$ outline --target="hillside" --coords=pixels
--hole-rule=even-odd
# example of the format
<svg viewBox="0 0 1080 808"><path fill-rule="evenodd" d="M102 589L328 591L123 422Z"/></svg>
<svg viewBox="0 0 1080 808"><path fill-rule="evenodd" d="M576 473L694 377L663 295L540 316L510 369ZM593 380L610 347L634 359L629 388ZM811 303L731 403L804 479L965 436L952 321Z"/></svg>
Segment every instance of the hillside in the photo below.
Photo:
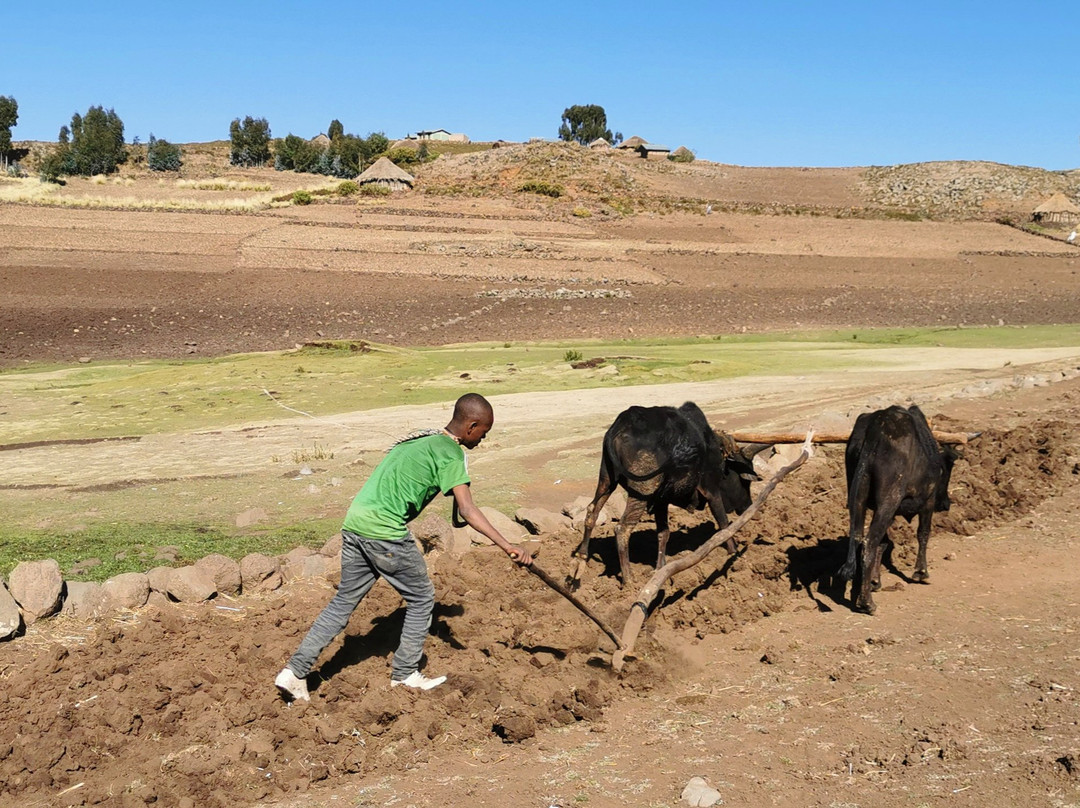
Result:
<svg viewBox="0 0 1080 808"><path fill-rule="evenodd" d="M1080 169L1062 171L975 161L947 161L872 167L746 167L700 160L690 163L645 160L618 150L596 151L562 141L513 144L432 144L433 161L405 166L418 179L414 194L467 199L499 197L534 199L536 208L567 216L583 204L595 213L616 216L640 212L702 212L707 204L715 211L878 218L969 219L1026 221L1033 209L1057 191L1080 202ZM219 179L270 185L275 191L289 193L298 188L326 186L333 178L264 169L238 169L228 164L228 140L182 145L184 164L179 173L154 173L144 167L145 146L132 147L132 158L111 182L139 186L152 181L159 188L180 181ZM51 144L26 141L15 145L29 151L24 164L32 171L40 154Z"/></svg>

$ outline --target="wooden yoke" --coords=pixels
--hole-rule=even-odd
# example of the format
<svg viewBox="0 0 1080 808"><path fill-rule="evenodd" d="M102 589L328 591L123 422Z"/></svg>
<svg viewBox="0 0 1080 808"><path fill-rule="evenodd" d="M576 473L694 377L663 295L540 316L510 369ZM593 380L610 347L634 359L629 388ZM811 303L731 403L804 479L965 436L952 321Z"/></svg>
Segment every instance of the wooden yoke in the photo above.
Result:
<svg viewBox="0 0 1080 808"><path fill-rule="evenodd" d="M830 432L812 433L798 432L759 432L741 431L730 433L731 437L739 443L790 444L803 443L807 438L808 434L812 435L812 443L847 443L851 433ZM967 433L934 431L933 436L941 444L965 444L981 435L981 432Z"/></svg>

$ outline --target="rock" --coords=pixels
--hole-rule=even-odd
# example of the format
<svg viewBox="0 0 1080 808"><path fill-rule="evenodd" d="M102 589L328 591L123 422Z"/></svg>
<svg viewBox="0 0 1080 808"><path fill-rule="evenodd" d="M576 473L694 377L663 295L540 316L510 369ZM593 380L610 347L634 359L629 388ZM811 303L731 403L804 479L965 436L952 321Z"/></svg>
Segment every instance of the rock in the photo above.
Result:
<svg viewBox="0 0 1080 808"><path fill-rule="evenodd" d="M511 544L516 544L527 538L527 532L523 526L514 521L509 517L493 508L482 506L481 510L495 529ZM453 528L455 532L461 531L471 543L479 545L492 545L492 541L470 526L463 528Z"/></svg>
<svg viewBox="0 0 1080 808"><path fill-rule="evenodd" d="M76 563L71 566L68 571L68 575L73 576L81 575L102 563L100 559L93 557Z"/></svg>
<svg viewBox="0 0 1080 808"><path fill-rule="evenodd" d="M97 618L108 610L109 600L102 585L94 582L68 581L66 585L67 592L62 609L62 614L83 620L91 620Z"/></svg>
<svg viewBox="0 0 1080 808"><path fill-rule="evenodd" d="M452 530L451 535L443 549L447 553L453 558L461 558L472 549L472 542L465 528L456 528Z"/></svg>
<svg viewBox="0 0 1080 808"><path fill-rule="evenodd" d="M20 562L10 573L8 585L10 593L21 608L25 623L29 626L41 618L52 615L60 610L63 587L63 581L58 563L52 559L30 562Z"/></svg>
<svg viewBox="0 0 1080 808"><path fill-rule="evenodd" d="M557 513L540 508L523 507L518 509L514 515L514 520L526 528L529 533L535 536L553 535L560 532L571 531L572 523L569 517L564 514Z"/></svg>
<svg viewBox="0 0 1080 808"><path fill-rule="evenodd" d="M343 538L338 532L335 536L327 540L319 550L319 554L331 558L336 557L340 558Z"/></svg>
<svg viewBox="0 0 1080 808"><path fill-rule="evenodd" d="M172 563L177 561L179 556L179 548L172 545L160 547L155 555L153 560L158 561L163 561Z"/></svg>
<svg viewBox="0 0 1080 808"><path fill-rule="evenodd" d="M313 552L307 555L298 554L296 558L284 564L282 568L282 573L285 580L289 581L303 579L325 577L328 567L328 559L324 556Z"/></svg>
<svg viewBox="0 0 1080 808"><path fill-rule="evenodd" d="M169 581L174 571L173 567L159 566L153 568L146 573L151 592L155 592L167 595Z"/></svg>
<svg viewBox="0 0 1080 808"><path fill-rule="evenodd" d="M409 528L425 554L435 549L441 549L445 550L452 539L453 529L450 523L443 516L433 513L423 515L409 524Z"/></svg>
<svg viewBox="0 0 1080 808"><path fill-rule="evenodd" d="M214 582L217 592L224 595L233 596L240 594L242 580L239 565L236 561L221 554L211 554L196 561L195 566L209 573Z"/></svg>
<svg viewBox="0 0 1080 808"><path fill-rule="evenodd" d="M535 720L530 715L513 711L500 716L493 725L493 731L507 743L516 743L535 736L537 728Z"/></svg>
<svg viewBox="0 0 1080 808"><path fill-rule="evenodd" d="M333 557L329 557L325 559L325 568L323 574L327 581L336 588L340 585L341 577L341 555Z"/></svg>
<svg viewBox="0 0 1080 808"><path fill-rule="evenodd" d="M150 589L148 575L141 573L134 572L121 574L107 580L102 586L104 597L113 605L120 608L133 609L142 607L146 604Z"/></svg>
<svg viewBox="0 0 1080 808"><path fill-rule="evenodd" d="M235 517L235 523L236 527L247 527L258 523L264 521L268 518L266 511L260 508L252 508L242 512Z"/></svg>
<svg viewBox="0 0 1080 808"><path fill-rule="evenodd" d="M681 795L681 799L689 805L704 808L715 805L720 801L720 793L708 785L705 779L701 777L693 777L688 782Z"/></svg>
<svg viewBox="0 0 1080 808"><path fill-rule="evenodd" d="M591 495L580 495L573 502L563 507L562 512L571 519L573 531L582 531L587 510L593 499ZM597 528L607 523L609 519L606 506L597 516L596 523Z"/></svg>
<svg viewBox="0 0 1080 808"><path fill-rule="evenodd" d="M0 581L0 640L7 639L17 633L22 624L21 614L17 603L4 584Z"/></svg>
<svg viewBox="0 0 1080 808"><path fill-rule="evenodd" d="M240 565L242 588L245 593L250 593L258 591L273 591L280 587L283 582L280 564L278 560L260 553L253 553L246 556L241 560Z"/></svg>
<svg viewBox="0 0 1080 808"><path fill-rule="evenodd" d="M217 592L211 575L206 570L192 565L174 570L170 578L168 588L168 595L175 600L182 602L203 602L215 596Z"/></svg>

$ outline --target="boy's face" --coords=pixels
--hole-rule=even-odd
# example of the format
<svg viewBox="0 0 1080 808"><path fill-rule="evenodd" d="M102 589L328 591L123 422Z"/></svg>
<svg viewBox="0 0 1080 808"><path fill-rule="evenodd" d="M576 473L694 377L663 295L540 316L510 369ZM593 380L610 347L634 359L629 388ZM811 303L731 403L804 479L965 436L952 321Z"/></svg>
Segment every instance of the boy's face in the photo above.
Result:
<svg viewBox="0 0 1080 808"><path fill-rule="evenodd" d="M460 440L461 444L469 449L473 449L481 442L492 427L493 423L493 416L489 415L470 422Z"/></svg>

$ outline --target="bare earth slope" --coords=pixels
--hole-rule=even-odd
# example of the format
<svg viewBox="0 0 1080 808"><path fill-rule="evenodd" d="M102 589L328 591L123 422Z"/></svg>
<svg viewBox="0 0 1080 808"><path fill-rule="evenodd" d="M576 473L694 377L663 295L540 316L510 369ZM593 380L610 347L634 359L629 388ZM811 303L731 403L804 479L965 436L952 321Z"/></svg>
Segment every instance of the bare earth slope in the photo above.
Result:
<svg viewBox="0 0 1080 808"><path fill-rule="evenodd" d="M387 664L403 615L399 598L377 586L313 675L311 705L284 707L271 680L333 591L328 584L293 584L275 595L175 604L89 622L43 621L0 649L0 806L675 805L691 776L705 776L728 805L884 806L1080 805L1077 510L1080 507L1080 353L1076 348L967 353L896 348L898 362L867 372L495 399L499 432L473 457L479 500L503 475L524 480L521 503L555 507L592 491L592 472L555 477L567 457L596 457L604 425L626 404L699 402L717 425L798 427L848 419L863 408L916 400L939 424L984 434L965 449L952 488L954 509L934 520L929 586L913 585L912 529L900 525L874 618L851 612L845 593L830 585L846 527L841 451L826 447L779 488L741 538L736 557L712 557L667 588L640 644L641 656L620 675L610 671L610 643L561 599L500 555L476 549L459 561L440 554L429 558L438 598L427 669L450 677L431 694L391 692ZM239 214L0 206L0 367L80 358L181 357L289 347L311 339L362 338L400 344L721 333L836 326L1074 323L1080 310L1077 248L990 221L890 219L871 207L917 201L880 201L863 171L607 165L606 187L574 161L564 171L566 198L552 202L516 192L527 171L560 171L559 153L434 164L420 182L430 193ZM233 464L254 489L246 461L316 437L356 455L429 414L402 409L342 416L343 427L291 418L241 433L155 435L152 452L130 445L27 447L2 454L5 483L27 487L46 470L63 484L125 485L177 462L198 468ZM581 596L620 628L636 593L618 589L609 523L597 540ZM672 554L685 552L712 534L698 513L673 519ZM544 540L539 557L546 570L567 570L578 537L569 531ZM630 556L639 583L656 558L650 522L634 534ZM932 172L900 172L882 187L904 195ZM446 194L452 183L475 182L485 193Z"/></svg>

